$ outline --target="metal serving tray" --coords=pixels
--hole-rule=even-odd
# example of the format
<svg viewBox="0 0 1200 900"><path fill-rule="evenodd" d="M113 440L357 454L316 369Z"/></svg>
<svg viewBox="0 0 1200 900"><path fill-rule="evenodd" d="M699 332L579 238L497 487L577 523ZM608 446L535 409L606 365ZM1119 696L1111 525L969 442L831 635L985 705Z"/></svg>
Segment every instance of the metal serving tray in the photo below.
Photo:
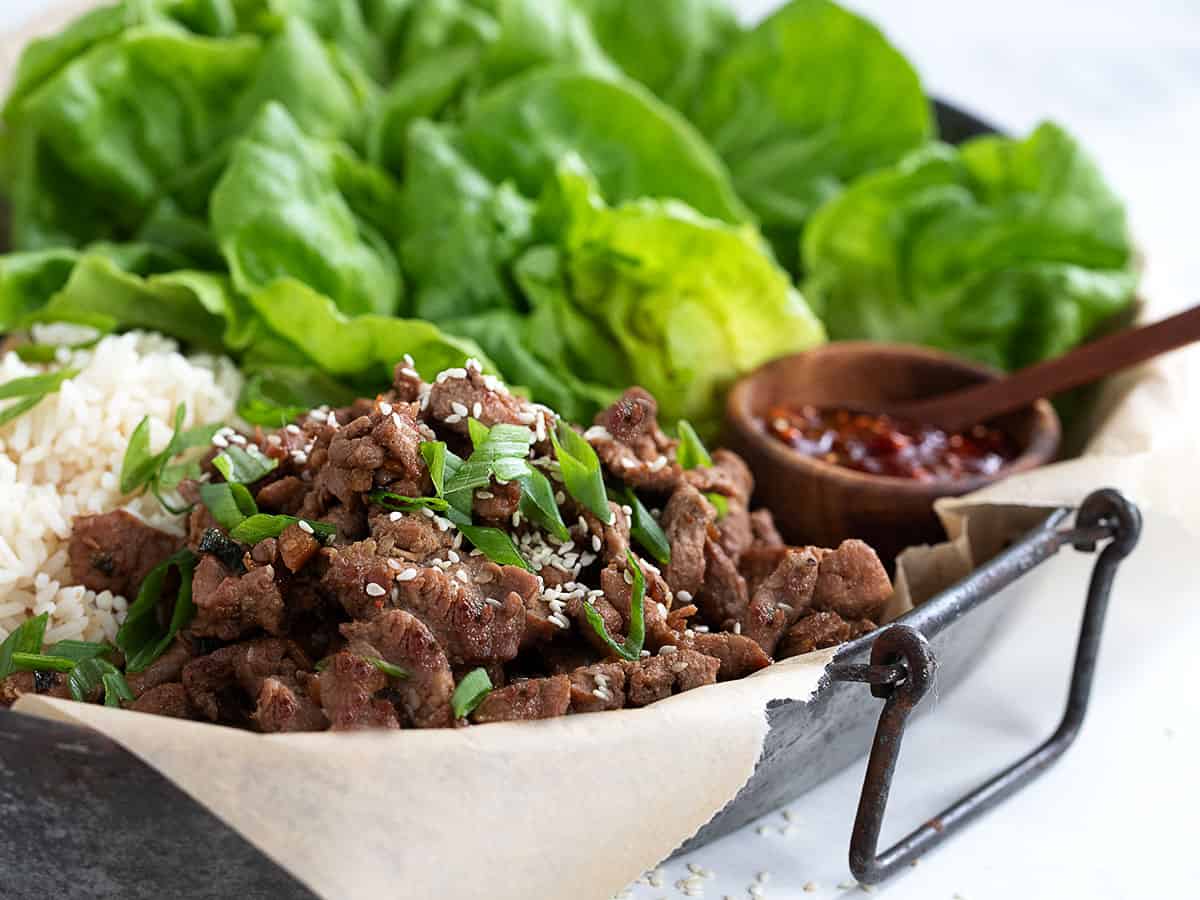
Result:
<svg viewBox="0 0 1200 900"><path fill-rule="evenodd" d="M1117 493L1101 490L1084 501L1070 529L1071 510L1059 509L1014 545L955 586L882 629L842 647L815 697L808 703L772 703L765 749L752 777L735 798L678 852L685 852L724 835L803 794L872 749L851 845L851 869L862 882L876 882L948 836L960 825L1020 787L1060 755L1075 737L1086 706L1103 617L1115 568L1136 542L1140 525L1137 509ZM229 898L314 900L311 892L190 797L116 743L88 729L0 711L0 897L121 897L132 900ZM1066 546L1090 550L1107 540L1093 576L1067 712L1061 726L1046 744L878 857L876 846L894 764L908 715L921 699L936 666L940 691L949 690L965 675L990 638L1004 607L984 601ZM993 129L969 114L939 102L937 112L942 138L955 143ZM205 861L218 861L219 871L204 870ZM5 243L0 213L0 248Z"/></svg>

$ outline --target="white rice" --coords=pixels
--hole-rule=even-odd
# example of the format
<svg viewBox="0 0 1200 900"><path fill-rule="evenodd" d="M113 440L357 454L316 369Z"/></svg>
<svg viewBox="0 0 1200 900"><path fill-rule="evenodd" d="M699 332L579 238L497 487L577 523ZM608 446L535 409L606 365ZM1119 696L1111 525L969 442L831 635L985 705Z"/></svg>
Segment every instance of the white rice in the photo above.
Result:
<svg viewBox="0 0 1200 900"><path fill-rule="evenodd" d="M175 404L187 404L185 426L231 420L242 380L231 360L200 355L184 357L175 342L156 334L136 333L107 337L90 350L60 350L55 365L28 365L11 352L0 358L0 383L66 366L82 370L30 411L0 428L0 641L29 616L50 612L46 643L69 638L99 641L113 639L127 609L127 599L71 585L66 548L73 516L125 508L154 526L182 534L183 519L167 514L153 497L123 498L118 489L119 472L130 436L143 416L151 416L151 451L161 450L170 438ZM47 328L36 335L41 341L73 339Z"/></svg>

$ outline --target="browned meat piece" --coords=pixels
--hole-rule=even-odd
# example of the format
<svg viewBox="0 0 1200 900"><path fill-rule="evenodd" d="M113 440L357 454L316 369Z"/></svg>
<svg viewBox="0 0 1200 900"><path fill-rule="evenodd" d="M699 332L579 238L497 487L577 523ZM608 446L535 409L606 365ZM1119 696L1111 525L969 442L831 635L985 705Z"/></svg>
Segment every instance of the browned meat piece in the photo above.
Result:
<svg viewBox="0 0 1200 900"><path fill-rule="evenodd" d="M378 405L339 428L329 436L327 454L309 453L309 464L321 464L314 483L320 507L320 494L325 493L337 498L344 506L359 502L361 495L377 487L384 487L407 496L421 496L431 487L425 464L419 453L419 444L428 437L412 416L412 406L403 404L395 407ZM311 494L306 498L302 513L306 516L313 515Z"/></svg>
<svg viewBox="0 0 1200 900"><path fill-rule="evenodd" d="M191 648L184 640L177 638L161 656L140 673L126 675L127 683L136 697L140 697L152 689L171 682L176 682L180 680L183 668L192 657Z"/></svg>
<svg viewBox="0 0 1200 900"><path fill-rule="evenodd" d="M72 581L97 592L106 590L133 600L144 577L156 566L177 551L184 542L178 538L151 527L124 510L117 510L107 514L76 516L68 548Z"/></svg>
<svg viewBox="0 0 1200 900"><path fill-rule="evenodd" d="M754 543L766 547L775 547L782 546L784 542L776 527L772 513L769 509L764 508L755 511L750 514L751 525Z"/></svg>
<svg viewBox="0 0 1200 900"><path fill-rule="evenodd" d="M407 360L403 360L394 366L392 390L388 399L394 404L398 402L412 403L419 401L424 383L419 374Z"/></svg>
<svg viewBox="0 0 1200 900"><path fill-rule="evenodd" d="M402 610L388 610L371 621L351 623L342 626L342 632L352 643L360 641L377 649L381 658L404 669L410 676L395 685L402 707L409 721L417 728L448 727L453 724L451 701L455 686L447 657L429 629L416 617Z"/></svg>
<svg viewBox="0 0 1200 900"><path fill-rule="evenodd" d="M601 587L604 591L604 597L596 599L595 606L604 620L610 636L617 641L622 641L627 634L633 594L632 579L626 581L627 561L621 560L612 563L601 572ZM666 606L669 590L666 583L654 568L644 561L640 562L646 582L646 590L643 606L645 637L644 646L652 651L663 645L674 643L676 635L667 623L668 610ZM608 654L608 650L585 619L580 627L600 652ZM602 607L604 601L620 615L620 623L616 631L611 627Z"/></svg>
<svg viewBox="0 0 1200 900"><path fill-rule="evenodd" d="M324 730L330 726L327 716L303 688L295 677L279 675L267 677L259 690L252 719L256 723L258 730L264 733L277 733Z"/></svg>
<svg viewBox="0 0 1200 900"><path fill-rule="evenodd" d="M239 576L231 574L215 556L205 555L197 566L193 577L192 598L198 610L189 628L193 635L232 640L256 628L261 628L271 634L282 634L285 613L283 597L275 580L274 566L265 565Z"/></svg>
<svg viewBox="0 0 1200 900"><path fill-rule="evenodd" d="M718 449L712 452L713 467L700 466L683 472L684 480L702 492L716 492L737 501L743 506L748 505L754 486L754 479L749 469L740 456L725 449Z"/></svg>
<svg viewBox="0 0 1200 900"><path fill-rule="evenodd" d="M708 538L705 543L705 553L707 561L705 578L701 589L693 599L704 622L711 627L721 627L731 620L740 620L745 613L748 601L747 587L733 562L719 544Z"/></svg>
<svg viewBox="0 0 1200 900"><path fill-rule="evenodd" d="M422 562L432 557L445 555L444 551L451 548L454 536L449 528L439 528L437 517L420 514L395 514L381 510L372 513L369 521L371 534L377 543L377 552L382 556L400 556L408 560Z"/></svg>
<svg viewBox="0 0 1200 900"><path fill-rule="evenodd" d="M655 493L669 493L680 483L681 470L674 458L675 443L663 433L657 421L657 403L651 395L640 387L632 387L608 409L597 415L594 423L604 431L589 430L588 439L606 467L615 477L637 489Z"/></svg>
<svg viewBox="0 0 1200 900"><path fill-rule="evenodd" d="M584 552L598 553L606 564L619 559L624 559L629 546L631 523L622 506L610 500L609 505L612 516L612 524L605 525L590 511L582 509L580 513L588 528L588 545L581 548ZM596 536L600 537L600 547L598 551L592 538Z"/></svg>
<svg viewBox="0 0 1200 900"><path fill-rule="evenodd" d="M715 682L721 665L719 660L689 649L678 649L633 662L622 662L626 672L626 697L629 706L641 707L665 698L673 693L678 693Z"/></svg>
<svg viewBox="0 0 1200 900"><path fill-rule="evenodd" d="M718 660L720 664L717 677L720 682L744 677L771 664L771 659L755 641L746 636L725 632L696 632L689 636L681 638L679 646L688 648Z"/></svg>
<svg viewBox="0 0 1200 900"><path fill-rule="evenodd" d="M811 604L818 580L819 560L812 550L789 548L771 575L764 580L753 595L742 621L742 633L757 642L768 655L774 653L777 644L784 633Z"/></svg>
<svg viewBox="0 0 1200 900"><path fill-rule="evenodd" d="M257 505L261 511L282 514L294 515L301 509L305 497L311 486L295 475L288 475L264 486L258 490L256 497Z"/></svg>
<svg viewBox="0 0 1200 900"><path fill-rule="evenodd" d="M846 621L835 612L816 611L804 616L788 631L779 644L777 654L780 660L835 646L870 632L876 628L875 623L869 620Z"/></svg>
<svg viewBox="0 0 1200 900"><path fill-rule="evenodd" d="M764 545L756 544L744 552L738 562L739 573L745 578L749 595L752 597L761 585L775 570L784 559L790 548L783 545Z"/></svg>
<svg viewBox="0 0 1200 900"><path fill-rule="evenodd" d="M18 671L0 681L0 707L10 707L22 695L35 693L64 699L71 698L67 678L64 674L55 672L40 672ZM99 699L98 695L88 699L95 700Z"/></svg>
<svg viewBox="0 0 1200 900"><path fill-rule="evenodd" d="M824 551L820 561L820 569L813 597L813 607L819 610L832 611L847 619L879 619L893 592L891 581L878 556L870 546L859 540L850 539L842 542L836 550Z"/></svg>
<svg viewBox="0 0 1200 900"><path fill-rule="evenodd" d="M175 718L188 719L194 717L184 684L177 682L168 682L156 686L142 693L136 700L127 704L126 708L139 712Z"/></svg>
<svg viewBox="0 0 1200 900"><path fill-rule="evenodd" d="M307 564L316 554L320 547L319 541L311 534L300 528L298 524L293 524L285 528L278 538L278 549L279 557L286 568L292 572L297 572Z"/></svg>
<svg viewBox="0 0 1200 900"><path fill-rule="evenodd" d="M266 538L253 546L249 553L249 560L242 560L246 568L251 568L264 565L273 564L277 561L279 545L275 538Z"/></svg>
<svg viewBox="0 0 1200 900"><path fill-rule="evenodd" d="M542 719L565 715L570 707L572 692L571 679L564 675L520 681L493 691L487 695L471 716L472 721L479 723Z"/></svg>
<svg viewBox="0 0 1200 900"><path fill-rule="evenodd" d="M429 627L453 664L512 660L518 653L525 625L525 606L523 598L515 592L504 592L501 583L480 585L471 579L465 566L446 571L436 568L420 569L416 577L396 584L400 591L396 605L413 613ZM484 589L500 595L496 597L485 596ZM466 583L458 575L459 570L465 574Z"/></svg>
<svg viewBox="0 0 1200 900"><path fill-rule="evenodd" d="M521 497L521 485L517 482L499 483L493 478L487 488L475 492L473 502L474 520L503 527L508 525L514 513L518 511Z"/></svg>
<svg viewBox="0 0 1200 900"><path fill-rule="evenodd" d="M294 676L298 668L307 668L307 662L297 648L289 642L278 638L263 638L221 648L206 656L198 657L185 665L182 674L182 682L192 706L211 721L249 723L265 679L275 675Z"/></svg>
<svg viewBox="0 0 1200 900"><path fill-rule="evenodd" d="M549 412L509 393L503 385L472 367L450 374L443 373L431 387L428 406L425 412L426 420L460 435L468 435L468 419L473 417L488 427L501 423L535 427L535 417L540 413L544 418L544 428L553 427L553 416Z"/></svg>
<svg viewBox="0 0 1200 900"><path fill-rule="evenodd" d="M401 728L395 705L383 698L376 698L376 694L388 686L388 677L364 657L354 653L342 651L332 657L318 678L321 706L334 731L374 728Z"/></svg>
<svg viewBox="0 0 1200 900"><path fill-rule="evenodd" d="M744 505L738 500L728 500L728 513L715 524L719 535L718 542L722 549L734 564L737 565L743 553L753 545L754 539L751 515Z"/></svg>
<svg viewBox="0 0 1200 900"><path fill-rule="evenodd" d="M397 571L386 558L377 554L378 547L375 540L369 539L343 547L325 551L329 559L329 565L321 580L322 588L338 601L350 616L356 618L369 618L382 609L391 590Z"/></svg>
<svg viewBox="0 0 1200 900"><path fill-rule="evenodd" d="M575 669L569 673L571 688L570 710L579 713L594 712L622 708L625 702L624 690L626 679L625 670L618 662L608 662Z"/></svg>
<svg viewBox="0 0 1200 900"><path fill-rule="evenodd" d="M671 560L664 574L674 593L685 592L691 595L696 595L704 584L706 563L705 547L708 540L708 528L716 520L716 511L704 496L691 485L681 485L672 495L662 513L661 524L671 546Z"/></svg>
<svg viewBox="0 0 1200 900"><path fill-rule="evenodd" d="M595 651L603 656L609 656L610 650L592 627L585 612L585 601L577 597L572 597L566 604L565 608L567 616L574 624L576 630ZM595 597L590 604L599 615L609 636L618 641L622 641L625 629L625 616L605 597ZM629 606L628 599L625 606Z"/></svg>

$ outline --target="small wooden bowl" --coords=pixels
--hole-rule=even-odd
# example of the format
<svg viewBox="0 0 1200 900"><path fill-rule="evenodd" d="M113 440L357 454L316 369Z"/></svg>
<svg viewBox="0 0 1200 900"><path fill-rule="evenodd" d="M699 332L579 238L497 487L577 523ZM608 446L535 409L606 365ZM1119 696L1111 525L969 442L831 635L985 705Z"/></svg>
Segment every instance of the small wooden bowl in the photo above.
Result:
<svg viewBox="0 0 1200 900"><path fill-rule="evenodd" d="M924 347L874 342L840 342L768 363L736 384L727 400L725 443L743 456L756 477L756 502L771 509L788 542L832 547L850 536L867 541L888 561L908 546L946 539L932 506L937 498L970 493L1004 477L1042 465L1056 456L1062 428L1052 406L1045 400L991 423L1009 433L1023 452L996 474L953 481L924 482L867 474L802 455L769 436L762 423L772 405L801 405L869 411L886 411L889 405L929 397L1000 376L996 370Z"/></svg>

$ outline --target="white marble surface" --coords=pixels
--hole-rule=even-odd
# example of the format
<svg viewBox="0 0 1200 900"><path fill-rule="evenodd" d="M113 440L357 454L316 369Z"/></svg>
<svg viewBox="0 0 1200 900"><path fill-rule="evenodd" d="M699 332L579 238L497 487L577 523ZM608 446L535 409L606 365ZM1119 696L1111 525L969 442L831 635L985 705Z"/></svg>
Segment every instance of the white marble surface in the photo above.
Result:
<svg viewBox="0 0 1200 900"><path fill-rule="evenodd" d="M1065 761L1019 796L876 893L891 900L1007 900L1011 898L1180 898L1197 896L1188 865L1198 832L1194 812L1200 796L1200 697L1195 688L1200 627L1195 577L1179 562L1195 551L1162 519L1151 519L1144 545L1121 575L1110 616L1093 706L1082 737ZM1200 278L1195 222L1200 205L1200 2L1181 0L1132 3L1113 0L1010 0L1004 4L951 0L860 0L851 4L873 16L916 62L930 90L1020 132L1051 116L1081 136L1129 203L1135 231L1156 268L1174 273L1180 295L1196 297ZM1033 576L1055 601L1033 604L1015 594L1005 598L1015 606L1002 634L966 683L936 703L935 715L918 722L906 741L884 841L893 839L1046 736L1061 710L1088 559L1068 553ZM861 762L792 806L793 823L774 815L688 858L716 875L703 881L705 897L745 897L758 872L769 873L759 892L766 898L823 898L863 896L835 886L848 880L846 846L863 767ZM631 891L638 900L683 896L673 883L690 875L681 862L663 868L661 888L639 883ZM43 4L37 0L0 0L0 28L19 21ZM745 0L737 5L749 18L777 4L769 0Z"/></svg>

